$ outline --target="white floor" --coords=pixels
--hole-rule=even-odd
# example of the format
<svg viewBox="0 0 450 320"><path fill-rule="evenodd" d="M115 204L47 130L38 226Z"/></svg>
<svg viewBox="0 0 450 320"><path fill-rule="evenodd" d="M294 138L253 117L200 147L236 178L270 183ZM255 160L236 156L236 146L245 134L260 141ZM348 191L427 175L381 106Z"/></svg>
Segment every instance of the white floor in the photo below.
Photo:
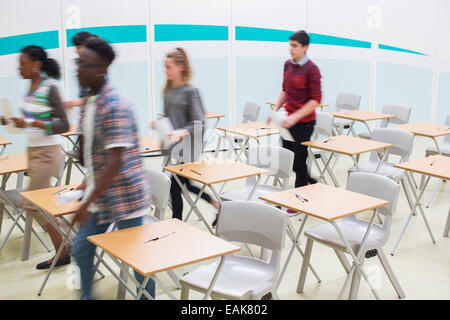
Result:
<svg viewBox="0 0 450 320"><path fill-rule="evenodd" d="M401 191L397 212L393 219L391 234L384 251L406 295L406 299L450 299L450 238L443 238L443 231L450 203L450 186L448 182L440 184L439 191L430 208L425 211L436 240L433 244L420 214L414 217L395 255L389 255L409 213L409 209L404 195ZM30 257L28 261L21 262L21 253L23 236L17 227L0 253L0 299L27 299L36 300L59 299L78 299L78 292L76 288L74 262L68 266L60 267L54 270L41 296L36 295L47 271L35 270L36 264L52 257L54 253L47 253L36 238L32 238ZM333 250L318 244L314 244L311 261L322 280L320 285L309 271L307 278L304 293L298 294L296 290L301 263L301 256L295 251L278 291L280 299L337 299L345 280L346 275ZM397 300L397 296L377 258L366 259L365 268L381 299ZM97 299L116 299L117 280L103 267L105 278L99 280L97 274L94 290ZM350 157L340 156L335 171L341 185L345 185L346 171L352 164ZM415 140L414 152L411 159L423 157L426 146L431 145L432 141L420 137ZM210 222L214 219L215 213L212 206L202 201L200 208ZM160 277L177 298L181 293L164 272ZM375 299L362 279L359 295L359 299ZM439 186L439 179L432 179L423 197L427 202L433 190ZM153 157L144 159L146 167L158 167L161 163L161 158ZM193 214L188 222L202 229L207 229ZM0 240L4 236L11 223L10 219L4 218ZM158 299L168 299L167 295L157 285L156 294ZM237 188L243 185L244 180L227 184L226 189ZM288 254L291 244L288 237L282 257L282 263ZM174 270L180 275L193 268L193 264ZM322 222L317 219L309 218L305 228ZM46 243L51 244L47 234L37 227ZM70 182L79 182L81 177L74 168L74 179ZM298 229L300 223L297 216L291 220ZM201 298L197 293L191 292L191 299ZM363 163L369 158L365 154L359 161ZM172 216L170 210L165 217ZM243 247L242 254L248 254ZM301 240L304 249L304 236ZM12 178L11 186L16 182ZM318 174L313 170L313 176ZM290 182L293 187L293 177ZM133 298L128 294L127 299ZM367 216L364 212L361 217ZM419 181L418 174L415 179Z"/></svg>

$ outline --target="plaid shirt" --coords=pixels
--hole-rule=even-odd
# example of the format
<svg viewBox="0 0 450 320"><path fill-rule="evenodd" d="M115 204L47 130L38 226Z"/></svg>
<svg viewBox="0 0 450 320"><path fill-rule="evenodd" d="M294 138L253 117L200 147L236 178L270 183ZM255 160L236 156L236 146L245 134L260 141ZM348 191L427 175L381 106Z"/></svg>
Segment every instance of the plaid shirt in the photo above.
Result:
<svg viewBox="0 0 450 320"><path fill-rule="evenodd" d="M96 186L98 185L103 170L107 162L107 150L114 147L127 146L122 153L122 164L118 174L104 193L94 202L98 209L98 224L111 223L121 219L133 213L151 207L150 189L140 155L139 142L135 120L131 107L118 93L116 89L112 88L109 84L105 84L98 96L96 101L97 107L95 117L93 142L92 146L93 172ZM79 133L83 132L84 109L82 107L79 126Z"/></svg>

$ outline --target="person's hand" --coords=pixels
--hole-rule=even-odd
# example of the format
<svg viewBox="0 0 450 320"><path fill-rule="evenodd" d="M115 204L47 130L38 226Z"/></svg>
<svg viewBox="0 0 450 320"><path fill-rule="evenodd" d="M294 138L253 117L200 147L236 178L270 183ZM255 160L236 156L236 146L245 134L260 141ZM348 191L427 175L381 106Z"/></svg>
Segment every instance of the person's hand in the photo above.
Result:
<svg viewBox="0 0 450 320"><path fill-rule="evenodd" d="M189 133L186 129L182 129L180 130L176 130L169 134L168 136L172 143L176 143L181 140L184 136L188 135Z"/></svg>
<svg viewBox="0 0 450 320"><path fill-rule="evenodd" d="M14 122L15 123L15 127L20 128L25 128L26 126L25 118L21 117L23 118L11 118Z"/></svg>
<svg viewBox="0 0 450 320"><path fill-rule="evenodd" d="M6 119L2 116L1 115L0 120L2 125L7 125L7 123Z"/></svg>
<svg viewBox="0 0 450 320"><path fill-rule="evenodd" d="M88 204L87 203L83 203L80 207L75 214L71 224L73 226L77 224L83 225L88 219L91 215L92 213L87 210L88 206Z"/></svg>
<svg viewBox="0 0 450 320"><path fill-rule="evenodd" d="M291 116L286 117L282 124L283 128L289 129L290 128L298 122L298 121L294 116L290 115Z"/></svg>
<svg viewBox="0 0 450 320"><path fill-rule="evenodd" d="M83 190L83 192L86 188L86 186L87 184L85 179L75 190Z"/></svg>
<svg viewBox="0 0 450 320"><path fill-rule="evenodd" d="M270 124L271 120L271 116L269 114L266 119L266 123L269 124Z"/></svg>

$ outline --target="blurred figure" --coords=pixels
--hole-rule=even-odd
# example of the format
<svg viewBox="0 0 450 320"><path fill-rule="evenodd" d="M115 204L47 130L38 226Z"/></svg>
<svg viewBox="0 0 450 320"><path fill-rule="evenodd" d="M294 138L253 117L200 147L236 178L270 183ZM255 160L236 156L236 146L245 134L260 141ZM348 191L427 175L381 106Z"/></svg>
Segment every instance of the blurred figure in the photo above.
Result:
<svg viewBox="0 0 450 320"><path fill-rule="evenodd" d="M30 181L28 191L50 187L51 177L58 174L64 160L64 155L61 149L62 137L58 135L67 131L69 126L66 113L62 103L55 79L60 79L59 66L55 60L48 58L47 54L40 46L30 45L21 50L19 71L22 78L30 80L28 91L23 100L22 112L24 117L12 119L18 128L24 128L27 135L28 145L27 151L28 165L27 171ZM35 210L27 209L27 214L31 214L35 219L49 235L56 252L60 247L63 240L61 235L42 214ZM65 247L55 266L70 264L70 247ZM48 269L54 258L37 264L36 269ZM2 118L2 125L6 120Z"/></svg>

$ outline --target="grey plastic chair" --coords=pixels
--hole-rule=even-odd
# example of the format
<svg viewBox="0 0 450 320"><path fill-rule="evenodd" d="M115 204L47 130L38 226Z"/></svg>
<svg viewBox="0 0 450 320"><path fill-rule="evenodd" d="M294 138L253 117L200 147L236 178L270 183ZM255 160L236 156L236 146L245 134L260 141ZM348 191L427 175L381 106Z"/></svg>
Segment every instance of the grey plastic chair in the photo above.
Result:
<svg viewBox="0 0 450 320"><path fill-rule="evenodd" d="M392 180L383 176L372 173L356 172L350 175L347 185L347 190L364 194L370 196L389 201L389 204L376 210L375 214L380 214L386 217L383 226L374 224L371 229L367 239L366 244L362 249L363 254L360 261L362 266L368 253L376 254L399 298L405 297L405 294L398 281L383 251L383 247L388 239L391 227L392 217L396 211L399 189L399 185ZM343 253L348 253L345 245L334 227L328 223L324 223L306 230L304 234L307 238L306 249L298 285L297 292L303 292L307 268L311 254L313 242L317 242L329 247L333 248L339 260L347 273L350 271L351 266ZM348 216L340 219L336 221L353 251L358 252L361 243L369 225L369 221L361 220L354 216ZM356 298L360 283L360 272L356 270L353 275L349 298L354 299Z"/></svg>
<svg viewBox="0 0 450 320"><path fill-rule="evenodd" d="M335 105L337 113L344 110L355 110L359 109L360 105L361 96L356 94L350 93L339 93L337 96ZM352 121L344 119L335 119L334 126L338 133L339 134L343 134L344 129L350 128ZM351 128L352 134L355 136L357 136L353 128Z"/></svg>
<svg viewBox="0 0 450 320"><path fill-rule="evenodd" d="M13 221L0 246L0 250L4 247L14 228L17 227L24 233L24 245L22 255L22 261L27 260L29 256L30 243L31 239L31 234L34 234L46 249L49 253L51 251L33 227L32 228L33 217L26 214L26 209L34 207L24 199L19 193L26 191L25 189L21 188L22 180L22 176L17 178L21 181L18 184L18 188L5 191L0 194L0 205L2 205L4 211ZM64 162L62 162L61 166L54 176L53 176L56 180L53 186L60 186L63 177L64 167ZM25 222L25 229L19 223L20 219ZM12 212L9 211L6 206L11 206ZM29 230L27 230L27 225L29 226Z"/></svg>
<svg viewBox="0 0 450 320"><path fill-rule="evenodd" d="M316 112L316 123L314 127L314 131L311 140L314 140L322 138L331 137L333 133L333 129L335 118L331 114L324 112ZM316 159L320 158L325 168L325 166L328 160L328 155L331 153L320 149L309 148L309 155L307 159L308 172L310 176L313 161L320 174L321 170L319 164ZM327 171L333 182L334 182L335 186L339 185L335 176L332 170L327 165Z"/></svg>
<svg viewBox="0 0 450 320"><path fill-rule="evenodd" d="M222 268L212 289L211 295L212 299L227 299L258 300L271 294L274 299L279 299L275 287L275 283L278 277L280 263L281 251L284 246L287 217L281 210L269 205L252 201L230 201L223 204L220 215L220 223L217 227L217 236L231 242L242 242L263 247L271 251L271 258L269 263L256 258L231 254L225 256ZM188 299L190 290L206 292L221 259L215 259L212 263L200 265L183 276L180 281L182 287L181 299Z"/></svg>
<svg viewBox="0 0 450 320"><path fill-rule="evenodd" d="M385 128L390 124L401 124L408 123L410 117L411 111L411 107L401 104L385 104L382 109L382 113L394 115L397 117L390 119L383 119L380 124L380 128ZM358 134L359 138L371 139L370 132L363 132Z"/></svg>
<svg viewBox="0 0 450 320"><path fill-rule="evenodd" d="M222 144L222 140L227 139L231 148L232 148L235 155L239 158L237 151L234 145L236 142L242 150L243 146L244 139L242 136L229 133L225 134L225 132L221 130L216 130L217 135L218 135L217 139L217 143L215 153L215 157L218 158L218 153ZM260 111L261 107L257 103L253 102L247 102L245 105L242 117L242 123L254 122L258 121Z"/></svg>

